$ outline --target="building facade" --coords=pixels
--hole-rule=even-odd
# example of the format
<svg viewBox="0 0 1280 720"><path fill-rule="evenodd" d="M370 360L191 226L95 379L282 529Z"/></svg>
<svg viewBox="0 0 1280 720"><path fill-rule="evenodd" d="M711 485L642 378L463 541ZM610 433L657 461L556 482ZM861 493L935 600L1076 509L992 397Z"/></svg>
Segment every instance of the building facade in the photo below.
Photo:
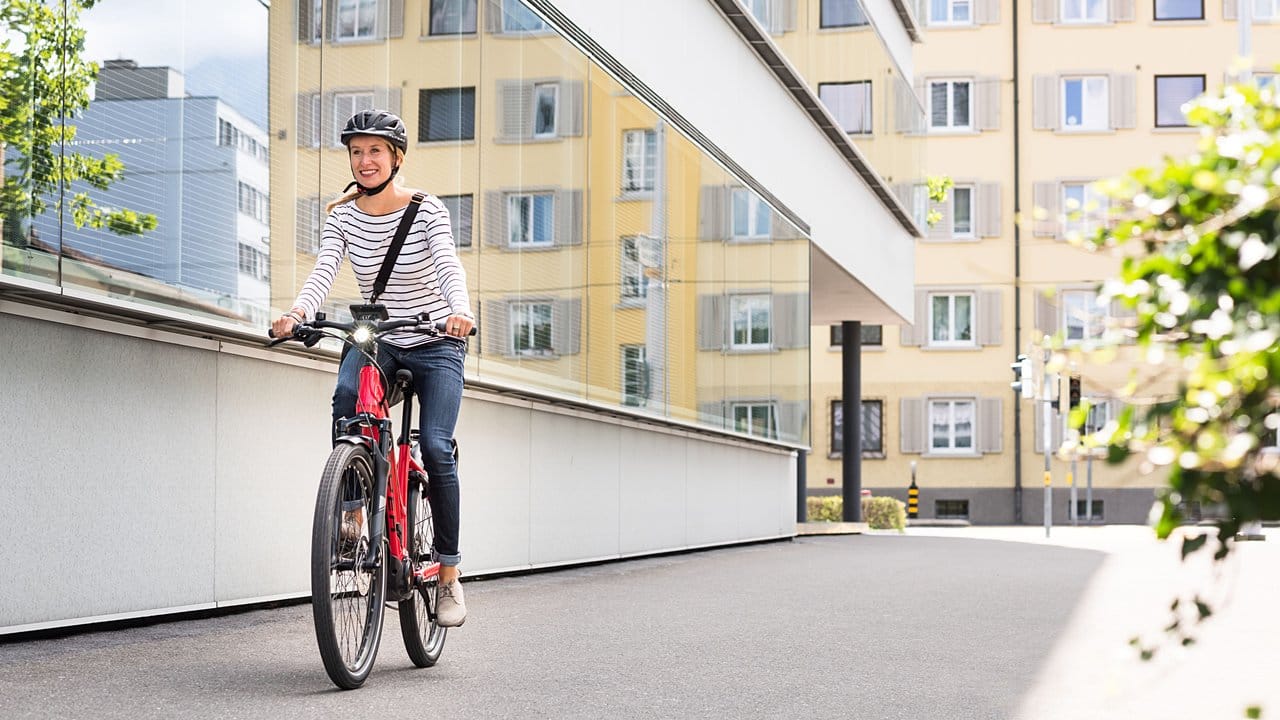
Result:
<svg viewBox="0 0 1280 720"><path fill-rule="evenodd" d="M945 203L933 205L942 218L918 244L914 323L864 333L863 487L904 499L913 476L920 490L920 517L992 523L1043 522L1044 428L1042 404L1010 392L1010 363L1026 352L1043 372L1042 338L1052 335L1077 353L1061 373L1080 377L1082 395L1097 406L1088 422L1099 429L1124 406L1123 389L1135 364L1123 346L1115 357L1091 352L1108 328L1123 325L1125 311L1097 304L1098 285L1119 272L1119 257L1082 251L1079 240L1107 222L1107 201L1092 182L1193 151L1199 134L1187 125L1181 105L1206 91L1215 92L1238 71L1241 37L1236 3L1213 0L1100 1L1036 0L1028 5L990 0L932 0L912 9L925 41L916 54L912 89L926 109L926 124L911 130L927 141L928 173L949 176L956 182ZM1053 522L1145 522L1161 477L1141 474L1136 464L1113 466L1082 458L1074 464L1052 457ZM814 442L808 481L810 495L840 491L839 347L832 328L814 327ZM1272 4L1260 3L1250 29L1255 80L1270 83L1280 56L1280 17ZM1068 438L1058 414L1052 415L1049 440L1055 447ZM907 198L918 199L920 190L898 189Z"/></svg>

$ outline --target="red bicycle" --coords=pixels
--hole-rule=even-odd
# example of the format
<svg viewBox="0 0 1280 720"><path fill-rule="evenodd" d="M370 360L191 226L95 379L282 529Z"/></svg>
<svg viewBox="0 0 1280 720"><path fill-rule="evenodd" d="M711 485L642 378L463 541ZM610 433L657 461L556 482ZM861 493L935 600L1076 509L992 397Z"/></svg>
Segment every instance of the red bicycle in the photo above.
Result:
<svg viewBox="0 0 1280 720"><path fill-rule="evenodd" d="M314 322L296 324L291 337L275 339L269 346L296 339L311 347L325 337L339 338L362 357L355 417L339 420L334 447L322 474L314 514L311 550L311 590L316 637L326 672L336 685L346 690L360 687L370 674L379 648L386 604L397 602L404 642L411 661L422 669L436 664L442 652L447 630L435 623L440 565L436 557L427 477L418 452L418 431L412 428L413 373L404 368L388 383L376 360L377 338L390 331L408 328L434 335L444 332L444 322L432 323L425 317L389 321L385 305L351 305L352 322L330 322L319 312ZM394 440L389 408L404 399L400 436Z"/></svg>

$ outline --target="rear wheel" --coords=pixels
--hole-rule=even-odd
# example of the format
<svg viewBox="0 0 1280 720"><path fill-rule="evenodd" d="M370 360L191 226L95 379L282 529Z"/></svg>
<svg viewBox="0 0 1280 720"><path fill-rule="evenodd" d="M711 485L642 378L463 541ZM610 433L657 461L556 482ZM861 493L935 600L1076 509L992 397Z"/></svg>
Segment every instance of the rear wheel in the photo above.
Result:
<svg viewBox="0 0 1280 720"><path fill-rule="evenodd" d="M317 642L326 671L333 682L340 688L353 689L361 686L373 668L381 636L386 588L386 553L370 545L375 486L373 460L364 446L341 443L333 450L322 476L314 515L311 554L311 581L313 612Z"/></svg>
<svg viewBox="0 0 1280 720"><path fill-rule="evenodd" d="M440 627L434 622L439 583L437 575L425 580L413 580L414 589L409 598L399 603L400 624L407 652L412 662L420 668L432 667L437 662L442 652L447 628ZM425 481L411 477L409 484L407 516L409 531L408 545L410 550L411 573L424 566L434 561L433 552L434 536L431 511Z"/></svg>

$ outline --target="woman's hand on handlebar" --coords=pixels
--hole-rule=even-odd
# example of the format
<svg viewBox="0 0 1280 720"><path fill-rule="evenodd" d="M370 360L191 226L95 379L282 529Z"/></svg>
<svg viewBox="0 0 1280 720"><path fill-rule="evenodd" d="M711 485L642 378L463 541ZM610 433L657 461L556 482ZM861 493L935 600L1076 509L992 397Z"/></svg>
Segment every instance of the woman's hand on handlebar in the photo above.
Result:
<svg viewBox="0 0 1280 720"><path fill-rule="evenodd" d="M467 315L461 314L452 314L445 321L444 334L455 337L464 338L470 334L475 324L474 319Z"/></svg>
<svg viewBox="0 0 1280 720"><path fill-rule="evenodd" d="M299 324L298 318L291 314L284 314L272 323L270 336L279 339L288 338L292 336L294 327Z"/></svg>

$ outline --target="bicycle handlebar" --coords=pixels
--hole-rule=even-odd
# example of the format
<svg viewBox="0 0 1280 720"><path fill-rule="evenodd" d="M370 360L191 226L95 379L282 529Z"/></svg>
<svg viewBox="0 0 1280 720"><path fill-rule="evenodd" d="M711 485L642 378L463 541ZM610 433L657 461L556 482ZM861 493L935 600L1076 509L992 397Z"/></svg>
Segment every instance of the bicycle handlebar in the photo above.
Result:
<svg viewBox="0 0 1280 720"><path fill-rule="evenodd" d="M441 320L431 323L424 312L415 317L408 319L377 321L362 323L358 321L342 322L319 320L298 323L294 326L292 336L277 338L271 329L267 330L268 337L273 339L268 347L292 340L299 340L311 348L323 335L316 331L324 329L335 329L350 333L354 331L358 325L365 324L370 327L375 338L396 329L412 328L429 335L441 335L445 333L447 320ZM473 325L468 335L475 335L478 329Z"/></svg>

